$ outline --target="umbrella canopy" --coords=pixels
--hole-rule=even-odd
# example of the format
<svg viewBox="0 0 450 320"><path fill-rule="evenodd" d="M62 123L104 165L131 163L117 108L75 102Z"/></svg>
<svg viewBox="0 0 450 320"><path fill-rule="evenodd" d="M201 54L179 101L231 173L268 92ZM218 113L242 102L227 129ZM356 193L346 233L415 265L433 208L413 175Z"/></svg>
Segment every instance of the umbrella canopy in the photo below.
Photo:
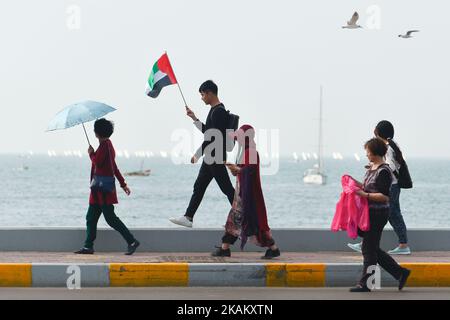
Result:
<svg viewBox="0 0 450 320"><path fill-rule="evenodd" d="M98 119L102 117L111 112L115 111L116 109L103 103L88 100L70 105L65 108L58 113L53 119L48 126L47 131L51 131L69 128L81 124Z"/></svg>

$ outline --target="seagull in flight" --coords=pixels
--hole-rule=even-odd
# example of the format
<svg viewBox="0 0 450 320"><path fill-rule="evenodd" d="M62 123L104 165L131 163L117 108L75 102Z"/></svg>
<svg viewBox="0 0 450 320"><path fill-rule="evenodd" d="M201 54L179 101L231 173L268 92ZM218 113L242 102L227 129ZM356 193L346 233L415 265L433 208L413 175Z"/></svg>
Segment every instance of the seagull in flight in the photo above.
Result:
<svg viewBox="0 0 450 320"><path fill-rule="evenodd" d="M342 28L351 29L363 28L362 27L362 26L356 24L356 23L359 18L359 14L355 11L350 21L347 21L347 25L346 26L342 26Z"/></svg>
<svg viewBox="0 0 450 320"><path fill-rule="evenodd" d="M411 30L406 33L407 34L402 35L398 35L399 37L404 38L412 38L412 35L411 34L415 32L419 32L419 30Z"/></svg>

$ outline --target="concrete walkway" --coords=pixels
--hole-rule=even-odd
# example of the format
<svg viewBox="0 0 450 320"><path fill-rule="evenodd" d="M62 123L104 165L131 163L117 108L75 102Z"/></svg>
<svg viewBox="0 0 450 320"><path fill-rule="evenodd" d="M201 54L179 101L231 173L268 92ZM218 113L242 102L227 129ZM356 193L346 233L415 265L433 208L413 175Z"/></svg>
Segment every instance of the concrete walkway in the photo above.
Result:
<svg viewBox="0 0 450 320"><path fill-rule="evenodd" d="M126 256L120 252L109 252L111 253L100 252L93 255L78 255L68 252L0 252L0 263L75 263L188 263L362 263L362 257L360 253L352 252L282 252L281 257L271 260L261 260L263 253L251 252L232 252L232 257L228 258L221 258L211 257L208 252L196 253L173 253L137 252L132 256ZM450 251L440 252L425 251L427 252L413 252L413 254L408 256L393 256L395 260L401 263L450 263Z"/></svg>

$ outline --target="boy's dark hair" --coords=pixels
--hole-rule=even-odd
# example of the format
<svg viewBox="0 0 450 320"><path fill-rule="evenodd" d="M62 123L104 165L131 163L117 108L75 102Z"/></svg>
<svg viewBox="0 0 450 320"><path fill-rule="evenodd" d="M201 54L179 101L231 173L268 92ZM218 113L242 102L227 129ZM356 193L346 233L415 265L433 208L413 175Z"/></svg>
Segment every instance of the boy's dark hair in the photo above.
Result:
<svg viewBox="0 0 450 320"><path fill-rule="evenodd" d="M372 138L365 143L364 148L368 149L372 154L372 155L377 156L384 157L386 154L388 149L386 144L385 143L385 142L378 138Z"/></svg>
<svg viewBox="0 0 450 320"><path fill-rule="evenodd" d="M375 129L375 133L380 137L387 140L389 139L393 139L394 137L394 128L391 122L390 122L386 120L381 120L377 125Z"/></svg>
<svg viewBox="0 0 450 320"><path fill-rule="evenodd" d="M94 126L94 131L99 137L104 138L108 138L113 134L114 130L114 123L111 121L102 118L95 121Z"/></svg>
<svg viewBox="0 0 450 320"><path fill-rule="evenodd" d="M208 80L201 84L201 85L199 88L199 92L202 93L206 93L211 92L215 95L217 96L218 94L218 88L216 84L211 80Z"/></svg>

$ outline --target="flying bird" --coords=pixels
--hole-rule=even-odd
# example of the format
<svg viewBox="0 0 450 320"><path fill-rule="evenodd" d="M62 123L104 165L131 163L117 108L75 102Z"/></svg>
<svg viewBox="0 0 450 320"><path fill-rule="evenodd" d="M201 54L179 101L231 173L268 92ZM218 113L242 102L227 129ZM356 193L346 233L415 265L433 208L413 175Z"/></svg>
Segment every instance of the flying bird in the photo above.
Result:
<svg viewBox="0 0 450 320"><path fill-rule="evenodd" d="M346 26L342 26L342 28L353 29L362 28L362 26L356 24L359 18L359 14L355 11L350 21L347 21L347 25Z"/></svg>
<svg viewBox="0 0 450 320"><path fill-rule="evenodd" d="M398 35L398 37L405 38L410 38L412 37L412 33L417 32L419 32L419 30L411 30L406 33L407 34L402 35Z"/></svg>

